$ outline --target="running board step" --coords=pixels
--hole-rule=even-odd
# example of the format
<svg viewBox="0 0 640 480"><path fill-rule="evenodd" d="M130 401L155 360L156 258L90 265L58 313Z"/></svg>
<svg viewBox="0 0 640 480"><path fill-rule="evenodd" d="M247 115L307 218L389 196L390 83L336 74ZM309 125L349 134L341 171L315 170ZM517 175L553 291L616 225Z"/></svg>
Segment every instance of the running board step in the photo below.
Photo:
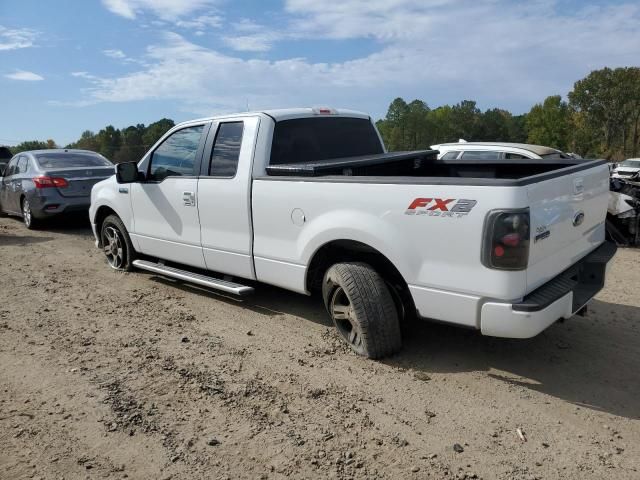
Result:
<svg viewBox="0 0 640 480"><path fill-rule="evenodd" d="M236 295L243 296L253 293L254 289L251 287L219 279L196 273L171 267L158 263L142 260L134 260L133 265L137 268L176 279L207 287Z"/></svg>

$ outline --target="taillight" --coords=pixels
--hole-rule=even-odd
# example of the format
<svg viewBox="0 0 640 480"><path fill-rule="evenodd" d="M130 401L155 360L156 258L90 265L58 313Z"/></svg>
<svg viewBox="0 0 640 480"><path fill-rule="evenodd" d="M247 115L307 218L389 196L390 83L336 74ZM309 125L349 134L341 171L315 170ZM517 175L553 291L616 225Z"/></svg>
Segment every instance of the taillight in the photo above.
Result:
<svg viewBox="0 0 640 480"><path fill-rule="evenodd" d="M32 178L36 188L40 189L45 188L64 188L68 187L68 183L66 179L59 177L40 176Z"/></svg>
<svg viewBox="0 0 640 480"><path fill-rule="evenodd" d="M523 210L503 210L490 212L485 223L484 240L482 255L482 263L489 268L507 270L521 270L527 267L529 254L530 232L530 218L529 209Z"/></svg>

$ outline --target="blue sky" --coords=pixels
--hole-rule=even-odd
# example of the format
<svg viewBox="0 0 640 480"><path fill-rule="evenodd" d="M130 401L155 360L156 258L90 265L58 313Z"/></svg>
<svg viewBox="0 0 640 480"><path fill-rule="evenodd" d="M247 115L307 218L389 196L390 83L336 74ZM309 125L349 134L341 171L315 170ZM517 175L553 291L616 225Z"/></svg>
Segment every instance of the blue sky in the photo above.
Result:
<svg viewBox="0 0 640 480"><path fill-rule="evenodd" d="M595 68L639 65L640 59L640 3L636 0L526 0L261 0L0 0L0 144L13 144L24 140L53 138L61 146L78 138L85 128L96 131L110 123L118 128L168 117L180 121L200 116L252 109L323 105L364 110L376 117L382 117L393 97L424 99L431 107L473 98L481 108L502 107L519 114L553 93L566 95L574 83Z"/></svg>

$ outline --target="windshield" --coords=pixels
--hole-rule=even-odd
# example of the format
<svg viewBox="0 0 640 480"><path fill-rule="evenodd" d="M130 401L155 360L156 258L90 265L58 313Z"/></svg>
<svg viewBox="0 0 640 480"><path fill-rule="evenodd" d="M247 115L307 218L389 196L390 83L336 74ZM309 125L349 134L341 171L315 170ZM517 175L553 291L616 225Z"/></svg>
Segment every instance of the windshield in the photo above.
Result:
<svg viewBox="0 0 640 480"><path fill-rule="evenodd" d="M358 118L336 117L313 117L279 121L275 126L271 152L270 165L308 162L383 153L383 148L377 133L370 120Z"/></svg>
<svg viewBox="0 0 640 480"><path fill-rule="evenodd" d="M76 153L44 153L36 156L39 165L43 168L62 168L85 167L99 167L112 166L112 163L103 157L96 154Z"/></svg>
<svg viewBox="0 0 640 480"><path fill-rule="evenodd" d="M640 168L640 159L630 159L622 162L621 162L619 166L624 167L636 168Z"/></svg>

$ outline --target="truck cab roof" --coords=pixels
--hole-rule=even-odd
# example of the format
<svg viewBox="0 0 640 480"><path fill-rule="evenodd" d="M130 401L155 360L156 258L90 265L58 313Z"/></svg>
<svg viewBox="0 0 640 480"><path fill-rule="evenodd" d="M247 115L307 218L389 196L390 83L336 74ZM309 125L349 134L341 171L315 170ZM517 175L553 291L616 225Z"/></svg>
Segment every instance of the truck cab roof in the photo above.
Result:
<svg viewBox="0 0 640 480"><path fill-rule="evenodd" d="M225 114L201 118L180 123L176 126L186 125L204 121L220 120L237 117L253 116L258 115L265 115L271 118L276 122L293 119L321 116L334 117L338 116L354 118L370 119L369 115L365 113L353 110L345 109L336 109L329 107L302 107L300 108L274 109L240 112L229 114Z"/></svg>

